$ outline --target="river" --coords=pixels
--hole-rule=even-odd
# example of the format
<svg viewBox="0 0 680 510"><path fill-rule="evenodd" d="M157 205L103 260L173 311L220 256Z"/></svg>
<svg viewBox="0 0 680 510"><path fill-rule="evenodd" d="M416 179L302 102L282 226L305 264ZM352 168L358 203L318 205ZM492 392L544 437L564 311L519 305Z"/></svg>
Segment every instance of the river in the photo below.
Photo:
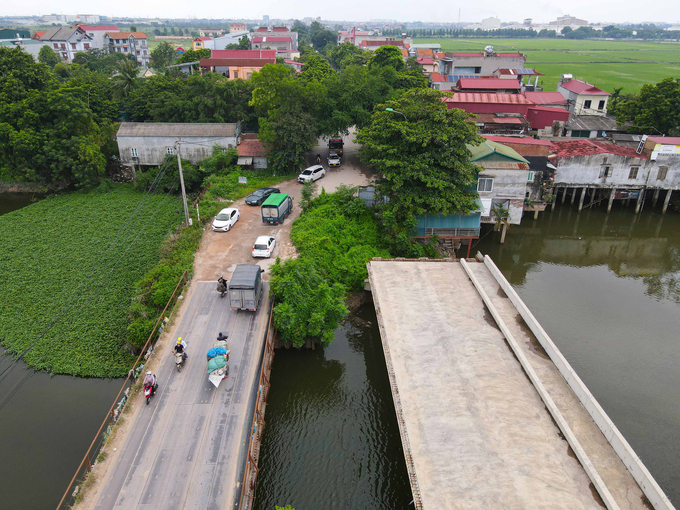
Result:
<svg viewBox="0 0 680 510"><path fill-rule="evenodd" d="M680 457L676 451L680 440L680 247L680 215L670 212L664 216L647 204L640 215L617 204L608 216L602 207L577 212L576 206L558 205L554 211L542 212L536 222L528 215L520 226L511 226L504 245L499 245L499 234L491 232L475 248L491 256L528 305L673 502L680 507ZM408 509L411 496L374 312L370 304L357 317L372 324L358 328L356 317L338 329L332 346L314 351L278 350L273 364L255 505L256 510L268 510L289 504L298 510L346 508L359 509Z"/></svg>
<svg viewBox="0 0 680 510"><path fill-rule="evenodd" d="M39 510L52 510L56 507L122 384L122 380L83 379L28 371L22 361L9 372L5 373L12 363L11 359L3 355L0 347L0 419L0 509L5 510L34 509ZM41 196L28 193L0 193L0 215L28 205ZM5 402L6 397L13 391L14 395Z"/></svg>

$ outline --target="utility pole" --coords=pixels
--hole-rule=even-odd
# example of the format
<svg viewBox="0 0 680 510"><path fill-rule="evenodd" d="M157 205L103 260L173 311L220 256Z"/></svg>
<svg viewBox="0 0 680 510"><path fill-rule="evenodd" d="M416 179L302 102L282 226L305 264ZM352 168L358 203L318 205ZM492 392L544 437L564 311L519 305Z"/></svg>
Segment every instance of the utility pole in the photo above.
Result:
<svg viewBox="0 0 680 510"><path fill-rule="evenodd" d="M190 221L187 203L185 188L183 177L181 161L180 148L180 144L177 139L175 143L175 148L177 152L177 158L179 171L179 175L181 187L182 199L185 215L186 225L190 227Z"/></svg>

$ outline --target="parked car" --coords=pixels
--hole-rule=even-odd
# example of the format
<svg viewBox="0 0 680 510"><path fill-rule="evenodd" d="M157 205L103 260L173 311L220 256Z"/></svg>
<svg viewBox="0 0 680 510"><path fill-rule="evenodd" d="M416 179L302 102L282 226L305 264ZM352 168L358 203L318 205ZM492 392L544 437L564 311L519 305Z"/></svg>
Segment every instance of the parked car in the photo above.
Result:
<svg viewBox="0 0 680 510"><path fill-rule="evenodd" d="M270 195L274 193L280 193L280 190L276 188L260 188L252 193L252 194L245 199L245 204L253 206L258 206L262 204L266 199Z"/></svg>
<svg viewBox="0 0 680 510"><path fill-rule="evenodd" d="M330 153L328 157L328 166L331 167L339 167L341 164L341 158L338 154L334 153Z"/></svg>
<svg viewBox="0 0 680 510"><path fill-rule="evenodd" d="M220 211L216 216L214 222L213 220L212 229L214 231L229 231L238 220L240 215L238 209L234 208L225 208Z"/></svg>
<svg viewBox="0 0 680 510"><path fill-rule="evenodd" d="M315 181L325 176L326 171L322 165L313 165L302 172L298 177L298 182L303 183L307 181Z"/></svg>
<svg viewBox="0 0 680 510"><path fill-rule="evenodd" d="M276 244L276 240L274 236L259 236L256 240L253 247L252 252L252 257L260 257L269 258L272 254L274 250Z"/></svg>

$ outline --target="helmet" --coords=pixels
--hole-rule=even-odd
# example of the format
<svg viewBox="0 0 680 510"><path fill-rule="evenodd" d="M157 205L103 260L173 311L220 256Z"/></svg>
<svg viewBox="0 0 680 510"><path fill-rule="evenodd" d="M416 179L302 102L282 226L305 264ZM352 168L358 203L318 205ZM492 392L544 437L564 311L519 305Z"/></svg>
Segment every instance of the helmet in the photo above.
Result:
<svg viewBox="0 0 680 510"><path fill-rule="evenodd" d="M219 336L223 336L223 333L221 332L219 332Z"/></svg>
<svg viewBox="0 0 680 510"><path fill-rule="evenodd" d="M181 345L182 339L180 336L177 341L178 346L180 343Z"/></svg>
<svg viewBox="0 0 680 510"><path fill-rule="evenodd" d="M151 375L153 373L151 371L147 371L147 375Z"/></svg>

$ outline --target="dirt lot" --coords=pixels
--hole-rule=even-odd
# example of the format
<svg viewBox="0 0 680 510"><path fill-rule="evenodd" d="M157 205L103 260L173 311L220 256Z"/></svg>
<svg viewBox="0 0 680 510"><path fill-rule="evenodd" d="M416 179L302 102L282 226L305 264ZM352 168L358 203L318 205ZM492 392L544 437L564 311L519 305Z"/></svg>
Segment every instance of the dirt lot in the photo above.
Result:
<svg viewBox="0 0 680 510"><path fill-rule="evenodd" d="M263 224L260 215L260 208L246 205L243 199L226 206L239 208L240 218L230 232L214 232L207 226L199 249L196 255L194 266L194 279L198 281L215 280L222 274L228 281L235 264L255 262L266 269L275 261L276 257L287 258L295 256L295 249L290 240L291 223L301 214L298 204L302 184L297 183L296 177L277 186L283 192L289 194L294 200L293 210L282 225L275 226ZM322 163L327 170L326 176L316 182L318 193L322 188L331 193L341 184L354 186L369 184L372 174L359 160L357 149L349 136L346 140L342 167L329 169L326 164L328 149L324 145L322 139L308 159L310 165L316 163L316 154L322 154ZM254 241L259 235L272 235L276 237L277 243L273 256L269 259L252 259L251 252Z"/></svg>

